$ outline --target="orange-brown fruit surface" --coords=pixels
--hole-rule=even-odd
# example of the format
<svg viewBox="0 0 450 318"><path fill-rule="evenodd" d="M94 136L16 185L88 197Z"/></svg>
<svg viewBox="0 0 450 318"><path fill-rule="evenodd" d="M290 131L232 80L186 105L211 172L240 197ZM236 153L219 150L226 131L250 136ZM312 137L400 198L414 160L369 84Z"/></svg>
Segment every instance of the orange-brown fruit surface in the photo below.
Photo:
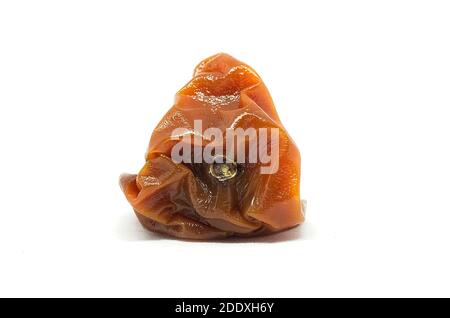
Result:
<svg viewBox="0 0 450 318"><path fill-rule="evenodd" d="M218 54L204 60L195 68L192 80L183 87L176 95L174 104L165 115L154 130L147 151L145 164L137 175L121 175L120 182L122 189L142 225L149 230L185 239L218 239L233 236L252 236L272 233L293 227L303 222L304 217L300 201L300 154L295 144L281 123L268 90L257 73L247 65L226 54ZM268 128L278 128L279 133L278 142L279 153L278 168L275 173L262 174L260 167L266 165L258 161L238 163L235 157L231 158L229 165L221 166L204 162L196 163L174 162L171 156L173 147L181 140L174 137L173 132L176 128L182 128L193 135L198 134L192 141L204 149L205 145L211 141L211 136L199 135L194 129L194 120L201 120L203 130L214 127L219 129L225 137L227 129ZM225 151L228 145L223 142L215 140ZM244 147L249 151L249 139L246 138ZM267 150L271 150L270 137L266 146Z"/></svg>

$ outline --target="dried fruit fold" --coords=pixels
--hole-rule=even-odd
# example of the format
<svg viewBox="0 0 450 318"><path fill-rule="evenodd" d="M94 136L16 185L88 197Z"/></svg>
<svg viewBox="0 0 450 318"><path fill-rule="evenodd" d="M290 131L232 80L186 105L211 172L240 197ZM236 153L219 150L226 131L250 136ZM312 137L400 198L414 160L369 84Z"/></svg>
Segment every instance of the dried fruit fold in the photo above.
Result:
<svg viewBox="0 0 450 318"><path fill-rule="evenodd" d="M270 233L293 227L301 223L304 218L301 208L299 188L300 182L300 153L281 123L268 90L256 72L247 65L226 54L217 54L201 62L194 71L193 79L176 94L175 103L153 131L146 155L146 163L137 175L122 175L120 181L122 189L141 223L149 230L187 239L211 239L232 236L250 236ZM260 162L253 163L247 162L237 163L236 157L224 158L223 162L207 163L175 163L170 156L174 147L179 141L171 135L176 128L183 128L192 135L199 134L194 129L194 120L201 120L203 129L218 128L225 136L227 128L255 128L278 128L279 159L277 172L270 174L262 174L260 169L264 164ZM200 146L204 148L206 143L211 141L210 136L200 135ZM216 140L225 151L228 145ZM248 150L249 138L244 145ZM269 139L265 148L270 148ZM193 145L196 138L192 138Z"/></svg>

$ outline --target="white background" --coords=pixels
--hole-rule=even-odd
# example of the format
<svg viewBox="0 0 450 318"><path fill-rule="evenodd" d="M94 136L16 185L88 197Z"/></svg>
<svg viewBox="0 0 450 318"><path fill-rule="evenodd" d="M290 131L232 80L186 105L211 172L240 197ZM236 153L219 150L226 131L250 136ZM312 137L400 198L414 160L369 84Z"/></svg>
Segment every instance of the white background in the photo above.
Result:
<svg viewBox="0 0 450 318"><path fill-rule="evenodd" d="M219 297L340 296L450 296L450 147L450 3L446 1L224 1L1 1L0 12L0 296L215 296ZM201 59L218 52L226 52L250 64L262 76L272 94L282 120L302 152L302 197L308 200L307 221L302 227L275 236L241 241L195 243L168 239L143 231L120 190L117 179L122 172L136 173L144 163L144 153L153 128L172 104L174 93L190 79L193 68Z"/></svg>

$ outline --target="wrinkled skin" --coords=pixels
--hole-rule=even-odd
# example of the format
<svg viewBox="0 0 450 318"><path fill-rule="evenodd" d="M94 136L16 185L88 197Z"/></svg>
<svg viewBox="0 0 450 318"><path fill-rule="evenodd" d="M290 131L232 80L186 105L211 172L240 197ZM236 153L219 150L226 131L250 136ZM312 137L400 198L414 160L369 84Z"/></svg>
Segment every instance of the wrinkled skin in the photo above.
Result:
<svg viewBox="0 0 450 318"><path fill-rule="evenodd" d="M193 79L176 94L175 104L166 114L154 130L147 151L145 165L137 175L122 175L120 181L122 189L140 221L148 230L186 239L215 239L233 236L251 236L272 233L293 227L301 223L304 218L300 202L300 155L298 149L285 130L281 123L267 88L255 71L245 64L226 54L218 54L204 60L195 68ZM273 174L260 174L260 163L239 164L237 176L225 181L219 181L208 173L208 163L197 164L175 163L171 160L171 149L177 141L170 138L174 128L183 127L193 131L194 120L203 119L203 131L210 127L220 128L224 134L227 127L258 128L278 127L280 132L279 141L279 170Z"/></svg>

